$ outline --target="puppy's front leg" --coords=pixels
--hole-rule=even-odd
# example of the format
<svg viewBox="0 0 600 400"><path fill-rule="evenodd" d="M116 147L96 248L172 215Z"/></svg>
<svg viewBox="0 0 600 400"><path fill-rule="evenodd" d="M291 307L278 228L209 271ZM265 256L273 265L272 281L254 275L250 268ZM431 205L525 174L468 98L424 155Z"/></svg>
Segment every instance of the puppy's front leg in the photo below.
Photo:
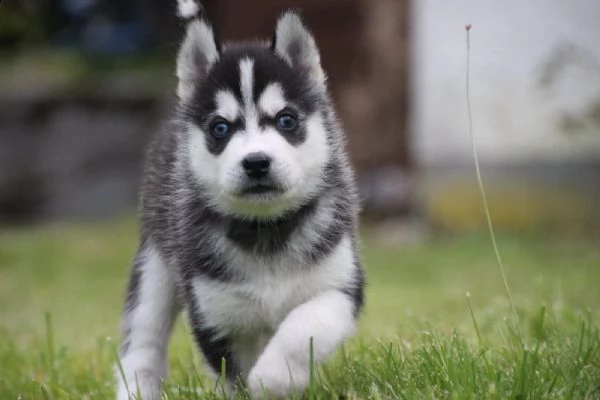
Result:
<svg viewBox="0 0 600 400"><path fill-rule="evenodd" d="M122 321L123 339L120 351L121 368L116 368L117 384L117 400L128 400L132 398L139 400L160 400L161 386L167 372L167 348L172 329L180 307L178 302L174 278L160 255L149 243L142 245L133 263L125 308Z"/></svg>
<svg viewBox="0 0 600 400"><path fill-rule="evenodd" d="M306 388L309 382L310 366L310 340L313 339L313 354L315 363L320 363L330 356L343 340L353 333L355 328L354 305L351 298L340 291L333 290L324 293L295 308L283 321L252 369L248 377L248 387L253 398L260 398L262 394L266 393L280 397L285 397L294 392L301 392Z"/></svg>

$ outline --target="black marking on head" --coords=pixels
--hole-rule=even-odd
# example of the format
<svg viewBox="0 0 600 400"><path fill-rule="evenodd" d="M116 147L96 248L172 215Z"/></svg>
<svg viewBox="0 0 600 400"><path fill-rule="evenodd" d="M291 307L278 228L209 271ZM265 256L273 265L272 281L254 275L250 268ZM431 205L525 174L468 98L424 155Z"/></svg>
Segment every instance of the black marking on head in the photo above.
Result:
<svg viewBox="0 0 600 400"><path fill-rule="evenodd" d="M294 131L288 132L283 131L277 128L277 117L269 117L264 115L259 118L259 126L263 127L268 126L276 130L293 146L297 146L303 143L306 139L307 135L306 124L304 120L299 120L299 125Z"/></svg>
<svg viewBox="0 0 600 400"><path fill-rule="evenodd" d="M182 119L190 120L204 131L206 135L210 135L210 121L215 115L217 106L216 101L216 94L222 90L230 91L237 99L243 114L243 100L241 90L240 62L244 59L251 59L253 63L253 100L255 104L268 85L274 83L279 83L288 102L296 107L300 117L306 117L313 114L323 102L321 94L315 91L307 72L302 69L291 66L280 57L272 52L266 45L256 44L240 44L230 46L222 52L219 59L211 68L206 77L196 88L190 101L182 107ZM208 149L212 154L218 155L223 151L227 143L218 143L211 137L207 137ZM306 136L301 132L297 135L283 135L291 144L297 145L303 142Z"/></svg>
<svg viewBox="0 0 600 400"><path fill-rule="evenodd" d="M217 105L216 100L216 96L219 91L228 90L234 95L240 105L242 105L242 97L240 85L240 74L239 63L226 56L226 52L213 67L204 81L195 90L192 96L192 101L182 109L185 118L191 120L204 130L208 131L208 124L216 111Z"/></svg>
<svg viewBox="0 0 600 400"><path fill-rule="evenodd" d="M254 86L253 90L254 102L257 102L259 97L270 83L279 83L284 92L284 96L288 102L294 104L298 107L300 112L308 115L314 113L322 103L319 93L315 91L307 72L303 69L290 66L284 59L268 50L263 50L262 52L253 57L255 61L254 66Z"/></svg>
<svg viewBox="0 0 600 400"><path fill-rule="evenodd" d="M245 129L245 122L242 118L238 118L234 121L230 121L230 131L228 135L223 138L217 138L211 133L214 122L210 122L206 124L208 131L206 134L206 146L210 153L214 155L218 155L222 153L233 136L238 132Z"/></svg>

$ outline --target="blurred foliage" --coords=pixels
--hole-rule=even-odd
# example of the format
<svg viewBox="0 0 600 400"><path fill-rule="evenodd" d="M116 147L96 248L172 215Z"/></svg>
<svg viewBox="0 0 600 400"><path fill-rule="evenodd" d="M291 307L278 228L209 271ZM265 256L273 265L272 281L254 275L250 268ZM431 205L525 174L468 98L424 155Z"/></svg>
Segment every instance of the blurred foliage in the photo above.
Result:
<svg viewBox="0 0 600 400"><path fill-rule="evenodd" d="M562 131L568 134L579 134L587 132L590 130L600 132L600 98L590 104L581 112L576 115L574 114L567 114L563 115L560 124Z"/></svg>
<svg viewBox="0 0 600 400"><path fill-rule="evenodd" d="M169 40L168 34L164 34L159 42L154 39L131 38L132 33L124 32L131 23L139 24L137 36L158 35L157 31L147 32L157 27L145 25L146 21L142 19L142 14L148 14L147 10L130 21L111 14L113 4L101 1L83 16L74 17L68 14L59 0L6 0L0 3L0 74L11 69L18 70L24 66L29 70L38 69L38 74L47 73L51 76L57 73L76 76L103 73L109 74L115 71L134 69L155 72L163 70L167 67L165 60L173 60L173 54L163 54L175 52L176 48ZM119 49L118 44L128 40L134 42L128 50ZM155 2L147 7L154 15L158 12ZM160 26L170 26L174 21L161 21ZM93 45L88 43L91 32L95 36ZM107 47L100 50L94 47L101 43ZM113 36L109 38L109 31Z"/></svg>
<svg viewBox="0 0 600 400"><path fill-rule="evenodd" d="M595 204L599 194L591 196L576 191L521 182L501 183L492 181L488 188L488 198L491 215L494 226L501 230L517 232L533 232L556 231L567 233L600 232L600 212ZM479 191L472 181L458 179L439 184L426 198L427 208L432 223L439 228L452 231L467 231L485 228L485 223Z"/></svg>
<svg viewBox="0 0 600 400"><path fill-rule="evenodd" d="M16 86L22 83L30 83L34 82L38 85L50 85L69 89L82 90L90 85L94 85L104 78L119 74L126 74L131 73L138 80L146 81L156 88L158 94L163 92L166 84L173 84L170 80L173 76L174 67L171 62L172 58L165 57L157 53L151 53L143 55L137 55L113 57L85 55L69 49L47 49L39 48L10 58L0 58L0 84L8 82Z"/></svg>
<svg viewBox="0 0 600 400"><path fill-rule="evenodd" d="M567 42L556 46L539 68L539 77L536 85L543 91L548 93L554 90L560 90L560 87L568 77L575 75L579 79L589 80L591 87L596 87L596 91L585 106L576 111L568 110L557 110L560 114L560 127L562 132L569 135L583 134L591 132L595 133L600 132L600 93L597 86L600 81L600 61L595 57L594 53L576 44Z"/></svg>
<svg viewBox="0 0 600 400"><path fill-rule="evenodd" d="M0 4L0 50L15 50L22 46L28 45L39 44L44 36L44 23L42 17L42 13L36 11L29 1L6 1Z"/></svg>

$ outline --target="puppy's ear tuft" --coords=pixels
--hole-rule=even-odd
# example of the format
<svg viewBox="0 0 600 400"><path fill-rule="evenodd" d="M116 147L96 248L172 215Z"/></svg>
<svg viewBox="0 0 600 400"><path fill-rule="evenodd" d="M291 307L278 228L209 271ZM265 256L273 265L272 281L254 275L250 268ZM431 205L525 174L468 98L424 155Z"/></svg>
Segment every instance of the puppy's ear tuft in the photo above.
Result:
<svg viewBox="0 0 600 400"><path fill-rule="evenodd" d="M272 45L273 51L294 67L298 67L307 70L314 82L320 85L324 85L325 81L325 75L321 65L319 52L314 37L304 25L298 12L294 11L286 11L278 20Z"/></svg>
<svg viewBox="0 0 600 400"><path fill-rule="evenodd" d="M188 20L194 18L198 18L202 10L202 6L194 0L177 0L177 15L184 20Z"/></svg>
<svg viewBox="0 0 600 400"><path fill-rule="evenodd" d="M219 52L212 29L206 21L195 18L188 24L186 36L181 46L177 59L177 63L176 74L179 80L177 91L178 96L182 102L189 100L193 93L195 87L208 73L210 69L219 59Z"/></svg>

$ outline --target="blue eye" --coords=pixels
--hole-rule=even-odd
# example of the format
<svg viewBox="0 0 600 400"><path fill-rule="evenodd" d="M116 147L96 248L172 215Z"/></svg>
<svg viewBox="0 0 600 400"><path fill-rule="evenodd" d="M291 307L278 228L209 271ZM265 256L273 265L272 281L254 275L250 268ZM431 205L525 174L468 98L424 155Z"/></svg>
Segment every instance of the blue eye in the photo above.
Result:
<svg viewBox="0 0 600 400"><path fill-rule="evenodd" d="M212 125L211 131L213 136L220 139L220 138L224 138L228 135L230 130L230 126L228 122L221 121Z"/></svg>
<svg viewBox="0 0 600 400"><path fill-rule="evenodd" d="M286 112L279 115L278 114L277 121L277 125L280 130L287 131L292 131L296 129L298 125L298 121L296 117L295 116L291 114Z"/></svg>

